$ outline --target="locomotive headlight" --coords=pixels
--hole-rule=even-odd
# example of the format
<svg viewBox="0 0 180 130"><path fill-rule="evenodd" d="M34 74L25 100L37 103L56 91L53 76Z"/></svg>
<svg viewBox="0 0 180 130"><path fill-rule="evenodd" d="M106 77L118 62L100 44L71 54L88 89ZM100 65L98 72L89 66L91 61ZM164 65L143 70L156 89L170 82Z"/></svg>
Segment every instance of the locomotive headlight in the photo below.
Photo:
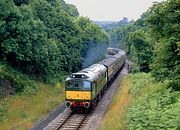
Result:
<svg viewBox="0 0 180 130"><path fill-rule="evenodd" d="M84 106L85 108L89 108L90 104L89 102L84 102Z"/></svg>
<svg viewBox="0 0 180 130"><path fill-rule="evenodd" d="M70 101L66 101L65 104L65 106L69 108L71 106L71 102Z"/></svg>

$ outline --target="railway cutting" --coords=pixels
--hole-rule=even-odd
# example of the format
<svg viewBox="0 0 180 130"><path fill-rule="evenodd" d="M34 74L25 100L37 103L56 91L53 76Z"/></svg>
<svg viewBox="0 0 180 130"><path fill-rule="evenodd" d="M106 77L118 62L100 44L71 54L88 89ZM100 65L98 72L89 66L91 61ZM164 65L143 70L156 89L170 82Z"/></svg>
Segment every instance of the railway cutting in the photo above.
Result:
<svg viewBox="0 0 180 130"><path fill-rule="evenodd" d="M82 114L74 113L70 110L72 109L67 108L57 117L46 127L42 130L78 130L76 129L83 130L87 130L98 129L102 119L105 113L108 109L108 105L109 105L113 96L115 95L118 88L120 84L122 77L128 73L128 63L126 63L124 67L117 76L116 78L109 87L107 91L104 94L96 107L93 111L87 114Z"/></svg>
<svg viewBox="0 0 180 130"><path fill-rule="evenodd" d="M96 129L102 118L107 109L109 104L117 89L119 87L120 81L123 75L127 74L128 70L128 64L125 59L126 59L125 53L123 50L110 48L109 50L109 54L113 54L112 56L96 64L94 64L78 72L71 75L66 79L65 94L65 104L67 108L55 119L46 127L45 126L44 130L67 130L88 129Z"/></svg>

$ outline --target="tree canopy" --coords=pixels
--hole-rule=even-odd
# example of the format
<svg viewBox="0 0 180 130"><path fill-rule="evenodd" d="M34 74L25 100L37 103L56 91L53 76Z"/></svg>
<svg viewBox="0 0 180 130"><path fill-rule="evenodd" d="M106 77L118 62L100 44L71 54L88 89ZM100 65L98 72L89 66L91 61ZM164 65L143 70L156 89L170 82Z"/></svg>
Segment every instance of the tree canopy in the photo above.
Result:
<svg viewBox="0 0 180 130"><path fill-rule="evenodd" d="M114 28L106 31L110 34L112 40L119 44L120 47L124 48L131 59L134 63L133 71L152 72L152 74L156 79L158 81L162 81L162 82L169 79L171 86L177 86L174 88L179 89L179 82L180 76L179 78L180 66L179 64L180 54L180 4L179 0L167 0L167 1L156 3L147 11L136 21L131 22L123 26L119 25Z"/></svg>
<svg viewBox="0 0 180 130"><path fill-rule="evenodd" d="M81 52L86 48L85 44L91 42L97 44L105 42L108 42L108 35L100 28L87 18L79 17L79 14L75 6L70 4L66 4L63 0L0 0L0 5L0 60L5 61L14 68L24 73L38 77L44 80L48 77L56 77L64 71L69 72L74 72L80 69L82 64L84 54Z"/></svg>

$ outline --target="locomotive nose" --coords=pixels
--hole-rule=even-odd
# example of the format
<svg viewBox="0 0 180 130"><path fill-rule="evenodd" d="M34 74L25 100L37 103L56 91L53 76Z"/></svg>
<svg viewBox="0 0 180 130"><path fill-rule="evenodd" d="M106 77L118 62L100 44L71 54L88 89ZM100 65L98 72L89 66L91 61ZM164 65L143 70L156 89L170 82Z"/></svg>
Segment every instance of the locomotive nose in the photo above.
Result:
<svg viewBox="0 0 180 130"><path fill-rule="evenodd" d="M65 104L65 106L69 108L71 106L71 102L70 101L66 101Z"/></svg>

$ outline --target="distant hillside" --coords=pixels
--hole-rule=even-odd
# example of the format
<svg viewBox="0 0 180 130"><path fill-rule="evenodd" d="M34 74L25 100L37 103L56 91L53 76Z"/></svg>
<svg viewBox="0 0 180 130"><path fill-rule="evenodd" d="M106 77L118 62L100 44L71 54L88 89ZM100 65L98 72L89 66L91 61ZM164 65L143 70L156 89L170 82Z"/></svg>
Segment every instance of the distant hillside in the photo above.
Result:
<svg viewBox="0 0 180 130"><path fill-rule="evenodd" d="M115 24L119 21L94 21L94 23L95 23L101 27L112 24Z"/></svg>
<svg viewBox="0 0 180 130"><path fill-rule="evenodd" d="M127 19L129 18L123 17L122 20L118 21L94 21L94 23L95 23L99 26L106 30L108 29L112 29L117 27L118 26L123 26L129 23L130 21Z"/></svg>

